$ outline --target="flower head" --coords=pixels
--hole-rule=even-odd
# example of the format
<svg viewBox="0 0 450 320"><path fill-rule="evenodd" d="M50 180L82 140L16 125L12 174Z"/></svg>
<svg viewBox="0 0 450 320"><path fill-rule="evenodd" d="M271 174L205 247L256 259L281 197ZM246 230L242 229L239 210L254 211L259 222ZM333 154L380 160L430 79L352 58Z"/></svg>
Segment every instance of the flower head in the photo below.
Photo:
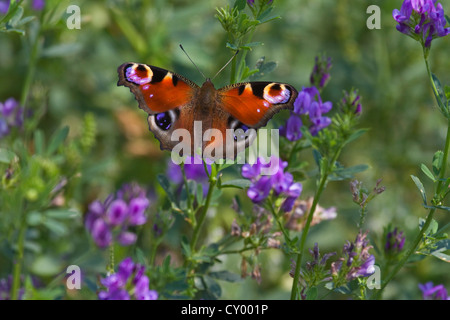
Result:
<svg viewBox="0 0 450 320"><path fill-rule="evenodd" d="M277 196L284 196L286 198L282 205L282 209L285 211L291 211L295 200L299 197L302 191L302 184L293 182L293 176L288 172L283 171L287 166L287 162L273 156L267 164L263 162L262 158L258 158L256 163L252 165L246 163L242 168L242 173L243 177L251 180L251 184L247 192L248 197L255 203L258 204L265 200L272 191ZM264 167L269 168L271 164L276 164L275 172L271 175L262 175L262 169Z"/></svg>
<svg viewBox="0 0 450 320"><path fill-rule="evenodd" d="M294 202L293 209L285 214L284 217L286 222L285 225L287 229L299 231L302 230L305 224L311 208L313 201L313 197L311 197L306 200L302 200L298 199ZM335 207L324 208L319 205L317 205L311 222L311 226L315 225L323 221L327 220L331 220L337 217L337 213Z"/></svg>
<svg viewBox="0 0 450 320"><path fill-rule="evenodd" d="M36 11L41 11L45 6L45 0L33 0L32 3L32 9Z"/></svg>
<svg viewBox="0 0 450 320"><path fill-rule="evenodd" d="M398 23L397 30L409 36L418 41L420 41L425 48L430 48L432 40L439 37L444 37L450 33L450 28L445 28L446 20L442 5L439 3L435 5L436 0L405 0L402 5L400 10L394 8L393 17Z"/></svg>
<svg viewBox="0 0 450 320"><path fill-rule="evenodd" d="M450 300L450 296L448 296L447 291L443 285L442 284L435 286L434 287L433 282L428 282L425 284L419 284L419 287L422 292L424 301L425 300Z"/></svg>
<svg viewBox="0 0 450 320"><path fill-rule="evenodd" d="M334 281L340 286L344 282L350 281L359 277L367 277L375 272L374 263L375 265L375 256L369 253L371 247L367 238L367 232L363 234L359 232L354 242L347 242L343 247L343 256L331 264L331 271Z"/></svg>
<svg viewBox="0 0 450 320"><path fill-rule="evenodd" d="M6 278L4 278L0 279L0 301L5 300L11 300L11 291L13 282L13 278L11 274ZM21 300L23 299L23 296L25 292L24 288L20 288L18 294L18 299Z"/></svg>
<svg viewBox="0 0 450 320"><path fill-rule="evenodd" d="M114 239L122 245L126 246L135 243L137 238L136 234L127 230L131 227L145 224L147 220L146 211L149 206L150 202L146 195L146 191L136 184L126 184L116 192L116 195L110 195L103 203L98 200L96 200L89 205L85 221L85 225L87 229L91 234L95 242L100 248L104 248L110 245Z"/></svg>
<svg viewBox="0 0 450 320"><path fill-rule="evenodd" d="M209 179L207 174L205 168L203 161L201 157L197 155L193 157L187 157L183 165L186 179L195 181L202 184L204 192L206 192L208 188L207 184ZM170 181L177 185L181 185L183 182L183 176L182 171L180 166L170 161L167 170L167 175ZM211 164L206 161L206 167L210 175L211 173Z"/></svg>
<svg viewBox="0 0 450 320"><path fill-rule="evenodd" d="M105 290L100 291L98 295L100 300L128 300L132 299L139 300L156 300L158 297L158 293L154 290L149 290L149 280L145 273L145 266L133 262L131 258L128 257L119 264L117 272L107 276L106 278L102 278L100 281Z"/></svg>
<svg viewBox="0 0 450 320"><path fill-rule="evenodd" d="M327 83L330 79L330 70L332 66L331 59L331 57L320 56L316 56L315 60L315 64L312 72L310 76L310 83L317 88L321 89L324 88Z"/></svg>
<svg viewBox="0 0 450 320"><path fill-rule="evenodd" d="M24 109L20 105L18 101L13 98L9 98L3 103L0 102L0 139L3 137L8 135L13 127L21 128L23 124L23 113Z"/></svg>
<svg viewBox="0 0 450 320"><path fill-rule="evenodd" d="M404 236L402 231L398 231L397 227L392 231L388 232L386 236L385 251L387 253L399 253L403 248L405 241L405 236Z"/></svg>
<svg viewBox="0 0 450 320"><path fill-rule="evenodd" d="M322 115L331 111L332 106L332 102L323 102L320 96L319 90L314 86L312 87L303 88L299 93L294 103L294 108L289 119L287 121L286 125L280 128L280 134L288 139L288 140L293 141L299 140L302 136L301 128L303 125L302 116L309 115L309 123L310 121L309 129L312 135L317 135L319 131L323 129L331 124L331 118Z"/></svg>

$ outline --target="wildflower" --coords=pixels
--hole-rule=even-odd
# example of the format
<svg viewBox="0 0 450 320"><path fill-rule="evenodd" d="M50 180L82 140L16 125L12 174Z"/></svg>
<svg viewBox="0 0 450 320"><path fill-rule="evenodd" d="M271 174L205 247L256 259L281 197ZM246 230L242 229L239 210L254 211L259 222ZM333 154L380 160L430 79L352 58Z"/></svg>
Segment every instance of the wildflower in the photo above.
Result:
<svg viewBox="0 0 450 320"><path fill-rule="evenodd" d="M397 30L409 36L418 41L420 41L425 48L430 48L432 40L437 38L447 36L450 32L450 28L445 28L446 20L442 5L439 3L435 5L436 0L405 0L402 5L400 10L396 9L393 10L393 17L398 23Z"/></svg>
<svg viewBox="0 0 450 320"><path fill-rule="evenodd" d="M195 181L202 184L205 195L208 189L208 175L205 170L205 167L203 161L200 156L197 155L193 157L187 157L184 166L184 170L186 179ZM183 175L180 166L170 161L167 170L167 175L170 181L177 185L181 186L183 183ZM211 174L211 164L207 162L206 166L209 174Z"/></svg>
<svg viewBox="0 0 450 320"><path fill-rule="evenodd" d="M14 98L9 98L3 103L0 102L0 138L7 136L10 132L11 128L16 127L21 128L23 124L23 113L24 109L20 105Z"/></svg>
<svg viewBox="0 0 450 320"><path fill-rule="evenodd" d="M127 230L131 227L141 225L146 223L147 219L145 212L149 206L150 202L146 195L146 191L136 184L127 184L118 190L115 197L111 194L102 204L98 199L89 205L88 212L86 216L85 225L87 229L91 234L95 242L101 249L111 245L112 241L116 240L122 245L126 246L135 243L137 238L136 234Z"/></svg>
<svg viewBox="0 0 450 320"><path fill-rule="evenodd" d="M117 273L114 273L100 280L101 284L105 287L105 290L100 291L98 296L100 300L128 300L132 299L137 300L157 300L159 294L154 290L149 290L149 280L145 273L145 266L139 264L135 264L129 256L119 264Z"/></svg>
<svg viewBox="0 0 450 320"><path fill-rule="evenodd" d="M45 6L45 0L33 0L32 3L32 9L36 11L41 11Z"/></svg>
<svg viewBox="0 0 450 320"><path fill-rule="evenodd" d="M248 197L255 203L258 204L265 200L272 191L275 196L284 196L286 198L282 205L282 210L287 211L291 210L295 200L299 197L302 191L302 184L293 182L293 176L288 172L284 172L284 170L287 166L287 162L283 161L273 156L267 164L263 163L262 158L258 158L256 163L254 165L246 164L242 168L242 175L243 177L251 180L251 184L247 192ZM272 175L262 175L262 168L264 167L268 168L271 163L276 163L277 165L276 172Z"/></svg>
<svg viewBox="0 0 450 320"><path fill-rule="evenodd" d="M310 83L315 87L320 89L324 88L327 83L330 79L330 70L332 66L331 59L331 57L326 58L325 56L316 56L315 60L315 64L312 72L310 76Z"/></svg>
<svg viewBox="0 0 450 320"><path fill-rule="evenodd" d="M347 241L343 248L343 256L331 264L331 272L334 281L337 287L348 281L350 281L359 277L367 277L375 272L374 264L375 262L375 257L368 252L372 247L367 239L367 232L363 234L359 232L354 242Z"/></svg>
<svg viewBox="0 0 450 320"><path fill-rule="evenodd" d="M332 102L323 102L320 96L319 90L313 86L314 87L303 88L298 95L294 103L294 107L293 111L285 126L280 127L280 134L288 139L288 140L293 141L299 140L302 136L301 128L303 124L301 117L303 115L309 115L309 120L310 124L309 129L312 135L317 135L319 131L325 128L331 124L331 118L322 115L328 113L332 108Z"/></svg>
<svg viewBox="0 0 450 320"><path fill-rule="evenodd" d="M6 14L8 12L10 4L10 0L0 0L0 14Z"/></svg>
<svg viewBox="0 0 450 320"><path fill-rule="evenodd" d="M434 287L433 282L428 282L425 284L419 284L419 287L422 292L424 301L425 300L450 300L450 298L447 293L447 291L443 285L442 284L435 286Z"/></svg>
<svg viewBox="0 0 450 320"><path fill-rule="evenodd" d="M296 200L291 211L286 213L284 216L286 222L285 226L287 229L299 231L302 230L305 223L310 212L313 200L313 197L310 197L306 200ZM327 220L331 220L337 217L336 207L324 208L319 205L317 205L311 222L311 226L315 225L323 221Z"/></svg>
<svg viewBox="0 0 450 320"><path fill-rule="evenodd" d="M404 236L402 231L398 231L397 227L392 231L388 232L386 236L385 251L387 253L399 253L403 248L405 241L405 236Z"/></svg>
<svg viewBox="0 0 450 320"><path fill-rule="evenodd" d="M350 92L344 91L344 96L342 100L340 105L341 109L344 113L348 113L356 115L360 115L362 111L361 97L359 95L357 90L352 89Z"/></svg>
<svg viewBox="0 0 450 320"><path fill-rule="evenodd" d="M6 278L0 279L0 301L3 300L11 300L11 295L10 297L13 282L13 278L11 274ZM24 288L20 288L18 294L18 299L21 301L25 292Z"/></svg>

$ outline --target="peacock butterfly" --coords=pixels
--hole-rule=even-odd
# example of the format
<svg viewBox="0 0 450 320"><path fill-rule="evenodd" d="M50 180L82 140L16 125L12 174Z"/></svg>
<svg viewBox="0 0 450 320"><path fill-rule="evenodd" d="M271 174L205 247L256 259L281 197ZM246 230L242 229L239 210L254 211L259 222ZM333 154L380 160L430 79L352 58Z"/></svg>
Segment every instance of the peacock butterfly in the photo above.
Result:
<svg viewBox="0 0 450 320"><path fill-rule="evenodd" d="M158 67L137 63L129 62L121 65L118 69L119 80L117 86L127 86L135 96L140 108L148 113L149 128L160 142L160 148L179 152L182 155L194 156L201 149L201 155L214 159L223 158L234 158L238 151L247 148L256 136L256 129L266 125L273 115L283 109L293 109L293 105L298 93L294 87L288 84L273 82L246 82L229 85L217 90L209 77L200 87L188 79L180 75ZM200 144L195 138L200 135ZM179 132L188 134L188 138ZM195 139L189 139L193 134Z"/></svg>

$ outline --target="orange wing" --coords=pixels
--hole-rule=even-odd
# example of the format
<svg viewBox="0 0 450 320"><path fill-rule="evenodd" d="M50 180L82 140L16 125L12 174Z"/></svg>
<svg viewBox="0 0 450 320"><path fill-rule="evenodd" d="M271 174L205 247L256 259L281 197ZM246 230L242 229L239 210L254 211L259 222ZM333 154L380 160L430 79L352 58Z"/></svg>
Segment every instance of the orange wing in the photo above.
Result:
<svg viewBox="0 0 450 320"><path fill-rule="evenodd" d="M226 87L219 90L222 100L224 110L231 114L235 118L246 125L254 128L258 128L265 125L273 116L276 113L283 109L293 109L293 103L298 94L296 89L292 85L270 82L250 82L248 83L241 83Z"/></svg>
<svg viewBox="0 0 450 320"><path fill-rule="evenodd" d="M188 79L164 69L144 64L132 63L126 63L121 65L118 69L119 78L118 85L128 86L135 95L136 99L139 103L139 107L150 114L161 113L189 103L194 89L199 87Z"/></svg>

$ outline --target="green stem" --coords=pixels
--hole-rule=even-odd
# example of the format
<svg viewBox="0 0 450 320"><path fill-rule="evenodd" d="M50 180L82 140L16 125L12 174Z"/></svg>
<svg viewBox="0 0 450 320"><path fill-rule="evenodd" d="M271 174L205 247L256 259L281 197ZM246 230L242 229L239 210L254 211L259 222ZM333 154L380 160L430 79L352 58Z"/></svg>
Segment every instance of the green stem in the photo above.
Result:
<svg viewBox="0 0 450 320"><path fill-rule="evenodd" d="M11 290L11 296L12 300L19 300L20 281L24 256L24 247L26 231L27 230L26 226L25 217L22 217L22 220L19 233L18 244L18 249L13 270L13 282Z"/></svg>
<svg viewBox="0 0 450 320"><path fill-rule="evenodd" d="M375 295L375 299L380 299L382 295L383 290L404 265L408 260L411 255L416 251L420 244L426 231L431 223L436 210L436 208L431 208L426 219L425 223L414 240L412 244L408 250L383 283L379 291ZM448 119L447 126L447 132L442 165L437 184L435 193L435 197L438 198L442 190L447 164L450 146L450 119ZM424 52L424 57L427 70L432 86L435 96L439 103L442 105L442 101L440 101L440 97L435 86L429 66L428 62L427 57Z"/></svg>
<svg viewBox="0 0 450 320"><path fill-rule="evenodd" d="M192 251L194 251L197 243L200 232L201 229L205 219L211 200L215 185L216 185L217 181L215 175L214 176L212 171L210 178L210 180L209 187L205 204L202 209L199 217L195 226L192 241L191 239L191 244L190 246Z"/></svg>
<svg viewBox="0 0 450 320"><path fill-rule="evenodd" d="M306 240L313 217L320 198L327 182L329 174L333 171L333 169L342 149L341 145L336 151L333 157L325 171L322 176L315 194L311 208L305 226L303 230L300 244L299 253L297 256L296 265L294 274L294 278L291 291L291 300L295 300L297 291L297 287L300 274L301 264L304 253L305 243L306 245Z"/></svg>
<svg viewBox="0 0 450 320"><path fill-rule="evenodd" d="M39 29L36 34L36 37L32 45L29 63L24 83L22 87L22 91L21 95L20 104L26 108L26 106L32 81L35 73L36 64L38 56L39 50L39 46L41 31L40 24L38 27Z"/></svg>
<svg viewBox="0 0 450 320"><path fill-rule="evenodd" d="M325 187L328 175L324 175L321 180L318 188L314 197L312 205L305 226L303 230L300 244L299 253L297 256L296 265L294 274L294 278L292 286L291 295L291 300L295 300L297 291L297 287L299 279L300 274L300 270L303 254L304 256L304 249L308 232L312 221L312 219L320 197Z"/></svg>
<svg viewBox="0 0 450 320"><path fill-rule="evenodd" d="M269 209L278 225L279 228L282 232L284 236L285 240L285 242L289 244L291 241L289 234L284 227L279 219L278 213L276 211L275 213L273 201L270 199L268 199L268 203L267 204L269 208Z"/></svg>

